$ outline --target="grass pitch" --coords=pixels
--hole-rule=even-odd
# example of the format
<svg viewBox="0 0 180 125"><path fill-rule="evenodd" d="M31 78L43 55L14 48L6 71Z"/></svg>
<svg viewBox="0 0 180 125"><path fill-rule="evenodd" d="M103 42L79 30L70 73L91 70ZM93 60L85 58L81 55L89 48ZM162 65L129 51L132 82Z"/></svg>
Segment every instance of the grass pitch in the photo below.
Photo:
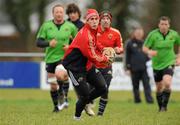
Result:
<svg viewBox="0 0 180 125"><path fill-rule="evenodd" d="M91 117L87 116L84 112L82 115L82 120L78 121L73 120L74 111L75 107L76 97L73 91L70 91L69 95L69 99L70 105L68 109L64 109L62 112L56 113L52 113L52 108L53 108L49 93L49 91L45 91L36 89L0 89L0 125L180 125L180 92L172 92L171 99L169 104L168 111L163 113L157 113L157 104L148 104L144 101L144 97L142 92L141 94L143 101L141 104L134 104L133 102L132 93L129 91L110 91L109 100L105 113L103 117L97 117L99 116ZM97 113L98 104L98 100L96 100L96 106L95 110Z"/></svg>

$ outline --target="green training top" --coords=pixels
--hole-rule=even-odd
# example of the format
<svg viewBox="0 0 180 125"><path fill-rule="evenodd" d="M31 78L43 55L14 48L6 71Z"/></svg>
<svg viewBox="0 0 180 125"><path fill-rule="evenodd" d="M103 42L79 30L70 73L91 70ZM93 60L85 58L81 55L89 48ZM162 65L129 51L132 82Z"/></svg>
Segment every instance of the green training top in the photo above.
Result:
<svg viewBox="0 0 180 125"><path fill-rule="evenodd" d="M144 46L157 51L157 56L152 57L152 59L153 69L157 70L161 70L169 66L170 65L174 65L175 63L176 56L174 50L174 45L176 44L180 45L180 38L179 34L175 31L170 29L168 33L164 36L163 35L160 31L159 29L156 29L151 32L150 32L145 41Z"/></svg>
<svg viewBox="0 0 180 125"><path fill-rule="evenodd" d="M50 21L47 21L41 26L39 31L37 35L37 38L43 38L48 42L49 42L53 39L55 39L57 42L56 47L53 48L49 46L50 47L46 47L45 54L46 52L45 61L47 63L51 63L56 62L63 58L65 51L64 53L63 47L64 45L68 45L69 43L70 38L74 38L77 33L77 29L75 25L68 21L64 21L64 22L62 25L61 24L59 29L54 23L53 20L48 20Z"/></svg>

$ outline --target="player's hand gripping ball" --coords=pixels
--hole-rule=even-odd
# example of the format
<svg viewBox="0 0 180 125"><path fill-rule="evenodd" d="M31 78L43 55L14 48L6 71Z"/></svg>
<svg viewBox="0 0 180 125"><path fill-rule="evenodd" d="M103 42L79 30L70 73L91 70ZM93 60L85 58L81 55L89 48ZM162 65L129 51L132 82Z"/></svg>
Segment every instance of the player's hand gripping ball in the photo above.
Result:
<svg viewBox="0 0 180 125"><path fill-rule="evenodd" d="M109 58L110 63L114 62L115 57L115 53L116 54L114 49L111 47L105 47L103 50L103 55Z"/></svg>

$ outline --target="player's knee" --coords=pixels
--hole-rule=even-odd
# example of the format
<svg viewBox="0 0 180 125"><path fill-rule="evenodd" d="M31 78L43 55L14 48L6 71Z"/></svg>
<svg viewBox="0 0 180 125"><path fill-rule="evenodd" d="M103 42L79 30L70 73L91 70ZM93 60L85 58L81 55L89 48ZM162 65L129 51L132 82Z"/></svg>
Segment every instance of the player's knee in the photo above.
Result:
<svg viewBox="0 0 180 125"><path fill-rule="evenodd" d="M68 75L66 70L61 63L60 65L56 66L55 73L57 79L63 81L67 81L68 79Z"/></svg>
<svg viewBox="0 0 180 125"><path fill-rule="evenodd" d="M171 89L171 85L169 84L165 84L164 89L169 90Z"/></svg>
<svg viewBox="0 0 180 125"><path fill-rule="evenodd" d="M53 91L57 90L58 88L57 80L56 77L49 77L47 80L47 81L50 85L50 89Z"/></svg>
<svg viewBox="0 0 180 125"><path fill-rule="evenodd" d="M54 75L54 77L49 77L47 80L48 83L51 84L57 84L57 79Z"/></svg>
<svg viewBox="0 0 180 125"><path fill-rule="evenodd" d="M67 81L68 80L68 76L66 72L59 71L54 74L56 74L56 78L59 80L63 81Z"/></svg>
<svg viewBox="0 0 180 125"><path fill-rule="evenodd" d="M99 93L102 95L106 93L107 93L108 89L107 90L107 86L102 86L102 87L98 89Z"/></svg>
<svg viewBox="0 0 180 125"><path fill-rule="evenodd" d="M171 81L169 80L165 82L164 83L164 88L166 89L170 89L171 87Z"/></svg>
<svg viewBox="0 0 180 125"><path fill-rule="evenodd" d="M157 92L161 92L163 90L163 86L162 82L156 82L156 86Z"/></svg>
<svg viewBox="0 0 180 125"><path fill-rule="evenodd" d="M172 76L170 75L164 75L163 78L164 87L167 89L170 89L172 81Z"/></svg>
<svg viewBox="0 0 180 125"><path fill-rule="evenodd" d="M82 102L87 103L88 103L89 99L89 96L87 95L83 95L85 96L79 96L79 98Z"/></svg>

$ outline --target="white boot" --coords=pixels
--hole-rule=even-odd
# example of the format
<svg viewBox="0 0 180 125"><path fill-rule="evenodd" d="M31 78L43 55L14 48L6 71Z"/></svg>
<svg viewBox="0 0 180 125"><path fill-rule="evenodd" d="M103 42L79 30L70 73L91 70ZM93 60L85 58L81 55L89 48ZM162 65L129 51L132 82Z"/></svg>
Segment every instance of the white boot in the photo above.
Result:
<svg viewBox="0 0 180 125"><path fill-rule="evenodd" d="M90 116L94 116L95 114L92 108L91 104L86 104L85 109L84 109L87 115L88 114Z"/></svg>

